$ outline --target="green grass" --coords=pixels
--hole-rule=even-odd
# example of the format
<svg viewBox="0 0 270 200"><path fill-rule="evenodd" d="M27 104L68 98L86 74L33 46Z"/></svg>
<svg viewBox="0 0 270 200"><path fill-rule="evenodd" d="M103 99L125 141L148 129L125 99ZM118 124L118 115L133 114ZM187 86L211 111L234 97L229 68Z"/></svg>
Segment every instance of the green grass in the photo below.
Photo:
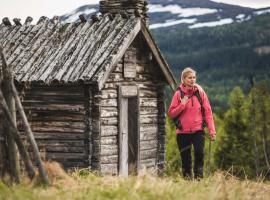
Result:
<svg viewBox="0 0 270 200"><path fill-rule="evenodd" d="M19 185L8 186L0 182L0 200L10 200L14 199L33 200L82 199L97 199L104 200L108 199L145 200L187 199L192 200L201 199L199 200L208 199L246 199L266 199L270 197L270 183L268 182L244 180L241 181L228 174L220 173L216 173L210 177L206 178L201 181L190 181L182 179L180 176L168 177L159 177L148 175L146 172L142 175L135 177L124 178L107 176L105 177L100 176L84 171L77 171L70 175L50 176L52 183L51 187L46 187L35 186L35 184L26 182Z"/></svg>

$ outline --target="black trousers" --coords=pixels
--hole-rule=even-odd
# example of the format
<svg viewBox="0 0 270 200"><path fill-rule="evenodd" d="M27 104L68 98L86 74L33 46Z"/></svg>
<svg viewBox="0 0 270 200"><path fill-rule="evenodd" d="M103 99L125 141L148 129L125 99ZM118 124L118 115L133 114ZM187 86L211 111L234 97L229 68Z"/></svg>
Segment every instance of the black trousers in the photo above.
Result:
<svg viewBox="0 0 270 200"><path fill-rule="evenodd" d="M195 179L202 178L203 178L203 174L204 156L205 135L203 131L202 131L190 134L178 134L177 137L177 142L182 162L182 171L184 178L192 178L192 174L191 170L192 166L191 149L193 144L194 150L194 166L193 170Z"/></svg>

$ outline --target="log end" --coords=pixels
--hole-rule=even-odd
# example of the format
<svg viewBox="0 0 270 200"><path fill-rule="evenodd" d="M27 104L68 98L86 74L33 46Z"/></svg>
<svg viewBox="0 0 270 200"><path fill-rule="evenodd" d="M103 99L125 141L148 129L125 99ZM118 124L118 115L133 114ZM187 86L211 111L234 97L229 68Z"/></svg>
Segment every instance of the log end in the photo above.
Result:
<svg viewBox="0 0 270 200"><path fill-rule="evenodd" d="M29 16L26 18L24 25L25 24L26 25L30 25L33 20L33 18Z"/></svg>
<svg viewBox="0 0 270 200"><path fill-rule="evenodd" d="M79 14L79 18L83 24L84 23L87 21L84 15L82 13L80 16Z"/></svg>
<svg viewBox="0 0 270 200"><path fill-rule="evenodd" d="M21 21L22 20L18 18L14 18L13 21L14 22L16 26L22 26Z"/></svg>
<svg viewBox="0 0 270 200"><path fill-rule="evenodd" d="M2 19L3 24L6 26L12 26L12 25L8 17L6 17Z"/></svg>

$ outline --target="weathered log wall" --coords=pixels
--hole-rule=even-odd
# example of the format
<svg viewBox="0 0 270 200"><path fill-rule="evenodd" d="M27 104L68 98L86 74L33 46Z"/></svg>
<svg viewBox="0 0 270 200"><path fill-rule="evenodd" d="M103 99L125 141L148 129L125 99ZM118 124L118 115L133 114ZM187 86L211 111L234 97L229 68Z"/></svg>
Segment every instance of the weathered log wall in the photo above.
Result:
<svg viewBox="0 0 270 200"><path fill-rule="evenodd" d="M90 145L90 150L89 155L91 163L88 165L92 167L90 168L93 170L99 171L100 169L100 144L101 140L100 133L101 129L100 112L100 96L98 90L98 88L94 86L93 85L90 89L90 106L88 109L89 113L90 113L88 117L91 124L90 129L90 135L91 133L90 140L91 138Z"/></svg>
<svg viewBox="0 0 270 200"><path fill-rule="evenodd" d="M139 169L145 168L152 169L156 169L157 165L163 166L164 162L165 144L165 119L164 114L165 110L164 105L163 92L158 90L163 90L164 88L160 86L161 81L159 81L160 74L160 70L152 58L151 54L147 48L139 35L128 49L121 61L117 65L115 69L111 74L105 85L104 89L100 93L100 115L101 127L100 142L96 144L100 146L100 161L101 173L106 174L118 174L119 145L118 136L118 111L117 90L119 85L137 85L139 90L139 121L140 127L139 132L140 136L139 159Z"/></svg>
<svg viewBox="0 0 270 200"><path fill-rule="evenodd" d="M5 171L6 163L6 156L5 149L6 151L4 137L4 132L3 125L4 117L2 113L2 111L0 108L0 178L4 175Z"/></svg>
<svg viewBox="0 0 270 200"><path fill-rule="evenodd" d="M162 173L164 168L165 160L165 154L166 146L165 148L166 142L166 127L165 129L166 123L166 107L165 103L166 99L165 92L165 85L163 84L159 84L158 89L158 94L157 92L158 98L158 147L157 162L157 166L159 170L160 173Z"/></svg>
<svg viewBox="0 0 270 200"><path fill-rule="evenodd" d="M42 153L42 157L48 160L52 160L57 161L62 164L64 168L79 167L86 167L89 163L89 158L87 154L87 149L89 149L87 133L89 135L89 124L87 121L87 114L85 110L86 100L85 102L84 86L67 86L53 85L51 86L33 86L29 89L25 90L23 101L23 105L39 148ZM23 125L18 120L18 126L23 138L26 138Z"/></svg>

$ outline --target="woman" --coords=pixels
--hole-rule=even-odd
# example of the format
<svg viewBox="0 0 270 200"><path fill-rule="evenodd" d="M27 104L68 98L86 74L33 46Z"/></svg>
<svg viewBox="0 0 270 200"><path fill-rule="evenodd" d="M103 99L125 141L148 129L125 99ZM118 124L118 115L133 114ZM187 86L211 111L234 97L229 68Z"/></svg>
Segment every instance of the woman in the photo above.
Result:
<svg viewBox="0 0 270 200"><path fill-rule="evenodd" d="M215 128L210 104L207 96L203 89L196 83L196 73L193 69L189 68L185 68L181 75L181 84L178 89L175 93L172 100L171 104L169 108L168 115L171 119L178 120L178 125L176 130L177 138L177 142L181 157L182 163L182 170L184 178L192 178L191 168L192 164L191 153L191 147L193 144L194 150L194 161L195 161L193 170L195 179L203 178L204 149L205 140L204 123L208 128L210 137L213 142L216 136Z"/></svg>

